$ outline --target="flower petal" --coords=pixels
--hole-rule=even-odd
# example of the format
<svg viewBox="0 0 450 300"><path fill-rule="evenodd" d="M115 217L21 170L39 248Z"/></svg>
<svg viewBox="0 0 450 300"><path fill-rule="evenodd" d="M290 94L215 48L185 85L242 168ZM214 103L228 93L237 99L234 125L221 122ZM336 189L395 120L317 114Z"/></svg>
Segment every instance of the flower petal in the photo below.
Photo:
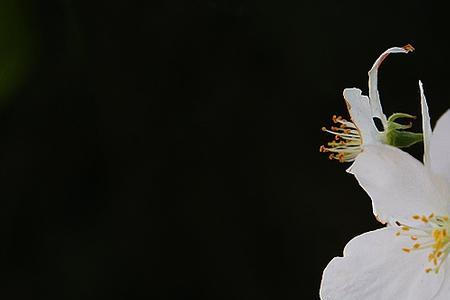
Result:
<svg viewBox="0 0 450 300"><path fill-rule="evenodd" d="M430 165L430 139L432 135L431 125L429 112L427 102L424 94L422 82L420 81L419 80L419 85L421 100L422 122L423 134L424 152L424 156L423 158L425 166L429 167Z"/></svg>
<svg viewBox="0 0 450 300"><path fill-rule="evenodd" d="M394 53L407 53L412 51L415 49L411 45L407 45L403 47L393 47L387 50L381 54L372 67L368 72L369 78L369 84L368 82L369 89L369 93L370 103L372 111L372 116L380 118L385 128L386 128L387 124L387 119L382 110L378 89L378 69L383 61L384 61L389 54Z"/></svg>
<svg viewBox="0 0 450 300"><path fill-rule="evenodd" d="M431 299L436 300L447 300L449 299L450 291L450 268L449 270L450 265L450 261L447 260L444 264L442 270L444 273L444 279L441 287L436 295Z"/></svg>
<svg viewBox="0 0 450 300"><path fill-rule="evenodd" d="M433 172L442 176L450 183L450 109L445 113L443 114L437 122L434 129L429 142L430 142L429 151L431 168Z"/></svg>
<svg viewBox="0 0 450 300"><path fill-rule="evenodd" d="M343 95L347 105L348 109L350 115L352 120L358 128L361 134L362 139L364 144L368 144L379 143L379 133L373 121L371 109L369 102L369 97L362 95L361 89L353 88L347 88L343 90Z"/></svg>
<svg viewBox="0 0 450 300"><path fill-rule="evenodd" d="M396 227L387 227L360 235L351 240L344 249L344 257L335 257L324 270L320 291L321 300L358 300L401 299L416 300L432 299L439 290L445 276L444 272L433 273L435 272L426 273L425 269L429 267L428 256L429 252L425 250L413 251L409 253L402 252L402 248L406 247L412 243L406 236L395 237Z"/></svg>
<svg viewBox="0 0 450 300"><path fill-rule="evenodd" d="M368 145L356 159L353 165L349 168L349 172L355 175L359 183L372 199L373 208L373 212L381 222L385 222L392 223L396 221L407 224L413 215L447 214L447 202L448 192L439 181L439 178L435 178L427 168L417 160L408 154L394 147L386 145Z"/></svg>

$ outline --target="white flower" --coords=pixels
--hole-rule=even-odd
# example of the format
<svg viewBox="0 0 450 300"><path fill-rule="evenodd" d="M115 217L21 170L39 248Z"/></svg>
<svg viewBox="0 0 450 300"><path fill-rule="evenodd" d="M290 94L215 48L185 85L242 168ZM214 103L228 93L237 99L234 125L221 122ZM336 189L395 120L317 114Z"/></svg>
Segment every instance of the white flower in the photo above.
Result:
<svg viewBox="0 0 450 300"><path fill-rule="evenodd" d="M368 300L391 299L426 300L430 299L441 300L450 300L450 260L446 260L450 251L450 152L450 111L446 112L437 122L432 134L427 106L421 82L419 82L422 107L424 139L424 165L405 152L388 145L368 145L356 159L349 172L354 174L360 184L372 198L374 212L380 221L388 223L387 227L363 234L351 240L345 248L343 257L335 257L324 270L320 293L322 300Z"/></svg>
<svg viewBox="0 0 450 300"><path fill-rule="evenodd" d="M330 152L329 158L338 160L341 162L349 162L354 161L358 154L362 151L363 145L376 144L389 144L400 147L406 147L422 140L422 135L402 130L412 127L409 125L402 125L394 121L400 118L414 118L413 116L401 113L394 114L388 119L383 112L378 91L378 69L387 56L392 53L407 53L415 50L410 44L403 47L394 47L387 50L377 59L368 73L369 79L368 83L369 91L369 97L363 95L361 90L357 88L350 88L344 89L343 94L351 119L349 122L341 117L333 116L333 122L338 125L328 129L323 126L322 130L335 135L335 140L320 148L320 152ZM381 122L383 129L379 132L373 120L374 118L378 118Z"/></svg>

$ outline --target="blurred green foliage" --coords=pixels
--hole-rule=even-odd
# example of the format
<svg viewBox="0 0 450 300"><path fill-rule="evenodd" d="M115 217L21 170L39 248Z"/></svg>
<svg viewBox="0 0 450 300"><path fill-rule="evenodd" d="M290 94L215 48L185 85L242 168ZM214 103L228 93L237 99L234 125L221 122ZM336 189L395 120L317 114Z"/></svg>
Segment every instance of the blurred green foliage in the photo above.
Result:
<svg viewBox="0 0 450 300"><path fill-rule="evenodd" d="M33 50L33 36L31 28L30 20L27 16L27 12L22 1L12 0L0 0L0 107L7 101L8 97L20 84L25 78L30 69L30 65L32 61Z"/></svg>

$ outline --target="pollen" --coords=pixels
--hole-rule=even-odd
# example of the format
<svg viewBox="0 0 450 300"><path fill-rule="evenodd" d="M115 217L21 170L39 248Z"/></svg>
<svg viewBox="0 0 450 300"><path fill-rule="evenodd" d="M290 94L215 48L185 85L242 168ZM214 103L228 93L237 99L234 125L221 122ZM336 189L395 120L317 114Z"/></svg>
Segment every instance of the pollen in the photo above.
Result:
<svg viewBox="0 0 450 300"><path fill-rule="evenodd" d="M326 145L322 145L319 150L320 152L329 153L329 160L337 160L340 162L350 162L354 161L356 157L362 150L362 139L360 133L358 129L354 123L346 120L340 116L333 115L332 120L336 126L331 126L330 129L322 126L322 131L329 133L334 135L334 139Z"/></svg>
<svg viewBox="0 0 450 300"><path fill-rule="evenodd" d="M438 273L442 265L447 258L450 252L450 238L449 236L450 224L448 216L436 216L432 214L428 216L421 215L423 216L415 215L411 218L417 222L418 222L418 226L408 226L400 224L400 230L395 233L395 236L405 235L410 237L410 239L415 243L410 247L403 247L402 252L409 253L413 251L431 251L428 255L428 262L432 265L424 270L427 274L434 270L434 273Z"/></svg>

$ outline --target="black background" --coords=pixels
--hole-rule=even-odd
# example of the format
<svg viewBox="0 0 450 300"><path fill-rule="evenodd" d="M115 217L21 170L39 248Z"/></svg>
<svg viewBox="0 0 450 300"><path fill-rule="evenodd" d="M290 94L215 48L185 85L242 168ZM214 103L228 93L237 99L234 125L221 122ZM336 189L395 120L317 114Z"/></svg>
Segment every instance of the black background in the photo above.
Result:
<svg viewBox="0 0 450 300"><path fill-rule="evenodd" d="M385 113L404 112L420 115L418 80L423 80L434 122L450 105L448 11L435 1L251 1L242 0L178 1L137 1L1 0L3 13L14 17L0 20L6 34L0 35L1 78L5 83L0 91L0 245L1 299L317 299L322 270L333 256L341 255L344 245L354 236L380 226L372 216L370 200L345 170L348 165L331 162L317 149L329 139L319 128L330 124L333 113L346 115L342 92L345 87L358 87L367 93L367 72L377 57L387 48L412 43L416 53L390 56L380 70L380 92ZM6 62L20 61L20 77ZM411 151L420 158L422 146L414 146Z"/></svg>

